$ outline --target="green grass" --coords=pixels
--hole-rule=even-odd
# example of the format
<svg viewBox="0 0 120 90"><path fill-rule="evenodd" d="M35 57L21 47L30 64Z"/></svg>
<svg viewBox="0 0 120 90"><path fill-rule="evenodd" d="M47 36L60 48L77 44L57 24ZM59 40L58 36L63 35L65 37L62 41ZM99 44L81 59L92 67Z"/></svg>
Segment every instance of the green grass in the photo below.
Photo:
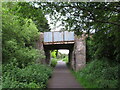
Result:
<svg viewBox="0 0 120 90"><path fill-rule="evenodd" d="M81 70L76 72L74 71L72 71L73 74L76 78L82 87L83 86L85 88L118 88L118 65L116 64L110 64L108 61L104 60L96 60L89 62L86 66L86 67Z"/></svg>

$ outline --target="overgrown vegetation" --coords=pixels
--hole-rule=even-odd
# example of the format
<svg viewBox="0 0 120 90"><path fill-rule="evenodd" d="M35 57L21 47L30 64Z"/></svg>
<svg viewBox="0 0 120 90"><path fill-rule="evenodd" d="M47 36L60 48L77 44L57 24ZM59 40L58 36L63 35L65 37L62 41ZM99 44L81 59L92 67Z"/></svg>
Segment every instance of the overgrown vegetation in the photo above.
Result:
<svg viewBox="0 0 120 90"><path fill-rule="evenodd" d="M89 87L107 88L118 87L117 83L118 81L117 72L119 64L120 56L120 37L119 39L120 33L119 29L120 23L120 13L119 7L120 3L112 3L108 2L104 3L93 2L93 3L74 2L64 3L59 2L51 3L32 2L28 3L24 2L17 3L10 2L6 3L1 3L3 4L2 11L2 34L3 38L2 42L3 60L3 83L4 87L11 87L9 88L20 87L30 88L35 87L44 88L47 80L51 73L51 69L48 67L41 65L40 66L34 63L38 60L38 57L41 61L44 57L44 56L41 51L38 51L35 47L35 43L38 38L40 34L40 32L49 31L49 27L47 23L47 21L45 17L45 14L49 14L53 17L55 17L53 21L55 21L54 24L56 24L56 21L63 20L62 24L64 24L66 28L66 30L70 31L74 31L76 35L80 36L84 33L87 37L86 39L87 45L87 61L90 61L83 70L80 71L75 73L77 77L85 87ZM39 8L35 8L35 4L39 4ZM55 60L53 60L53 66L55 66ZM31 75L32 73L38 77L37 79L36 77ZM55 53L53 53L53 57L55 57ZM29 73L30 74L32 78L29 77ZM33 71L32 68L36 68ZM39 77L45 76L42 78ZM61 18L64 17L66 18ZM38 70L40 69L41 71Z"/></svg>
<svg viewBox="0 0 120 90"><path fill-rule="evenodd" d="M120 4L119 2L112 2L114 3L106 2L91 2L93 3L87 2L67 2L65 3L59 2L51 3L38 3L40 6L44 11L48 10L47 14L48 13L51 14L52 17L50 18L54 17L52 16L53 14L55 18L53 18L54 23L55 25L57 20L58 21L62 19L62 24L65 25L67 31L74 31L76 35L80 36L83 34L85 34L92 42L93 47L89 47L89 44L88 47L90 51L86 54L91 54L90 50L91 51L95 53L92 53L92 55L99 60L99 58L104 57L108 58L111 61L116 61L116 62L120 60L120 40L119 36L120 36L119 28L120 24L119 23L120 17L119 8L118 8ZM66 18L61 18L64 17ZM48 7L50 8L47 8ZM57 12L59 13L56 13ZM91 37L93 38L90 38Z"/></svg>
<svg viewBox="0 0 120 90"><path fill-rule="evenodd" d="M68 2L64 3L60 2L56 2L54 3L39 3L37 4L44 8L42 9L44 10L48 10L47 14L48 13L55 16L55 18L53 18L55 22L54 25L56 22L57 21L62 20L62 24L65 25L65 29L69 31L74 31L76 35L81 36L83 33L85 37L86 35L86 41L87 47L86 52L87 50L87 61L91 64L89 64L81 71L77 73L77 77L82 79L81 76L82 75L83 79L85 79L88 85L84 85L87 87L98 87L105 88L118 87L117 83L118 81L115 76L118 76L117 72L120 58L120 37L119 39L120 33L119 29L120 23L120 11L118 7L120 7L120 2L112 2L114 3L108 2ZM81 80L81 83L84 83L84 80ZM56 13L57 11L58 13L58 14ZM113 63L113 65L110 64ZM61 17L66 17L64 18ZM92 71L90 70L93 69ZM100 77L99 79L97 78Z"/></svg>
<svg viewBox="0 0 120 90"><path fill-rule="evenodd" d="M58 59L54 58L52 58L51 61L51 66L54 68L57 64Z"/></svg>
<svg viewBox="0 0 120 90"><path fill-rule="evenodd" d="M3 50L2 48L3 52L3 63L6 63L12 61L14 59L16 59L17 60L19 65L18 66L22 68L23 67L29 63L33 62L38 58L40 53L39 52L37 49L34 49L35 45L35 41L37 40L40 33L39 33L37 28L36 27L36 26L32 20L27 18L23 18L14 14L14 13L15 12L10 9L14 4L17 5L14 3L15 4L11 3L3 3L4 7L2 7L2 12L3 10L2 17L2 38L3 36L2 44ZM11 4L12 6L10 6Z"/></svg>
<svg viewBox="0 0 120 90"><path fill-rule="evenodd" d="M43 61L45 57L42 50L41 51L34 48L37 46L35 44L39 37L40 33L39 31L41 31L39 27L38 29L35 19L38 17L33 15L32 11L28 10L29 11L27 14L26 10L31 8L27 8L27 9L24 7L31 7L34 12L34 13L39 12L39 17L44 17L44 14L42 14L42 9L41 11L40 9L41 13L35 8L28 3L23 2L22 4L25 6L21 6L20 3L14 2L16 3L10 2L6 2L8 3L1 3L3 4L2 11L2 38L2 52L3 56L2 65L2 88L42 88L40 89L46 88L46 85L47 81L51 76L52 72L52 68L41 64L37 64L36 62L42 62L42 59ZM45 18L41 18L42 22L41 25L45 26L47 21ZM24 12L26 12L26 14L23 15ZM45 21L45 22L42 21L46 20ZM43 29L43 27L40 28Z"/></svg>
<svg viewBox="0 0 120 90"><path fill-rule="evenodd" d="M104 59L100 60L94 60L88 63L85 68L77 72L72 71L76 78L83 87L88 88L115 88L119 87L118 84L118 66L116 62L116 64L114 63L108 63L110 62Z"/></svg>
<svg viewBox="0 0 120 90"><path fill-rule="evenodd" d="M65 57L63 59L64 62L68 63L68 56L66 54Z"/></svg>
<svg viewBox="0 0 120 90"><path fill-rule="evenodd" d="M57 51L59 50L55 50L51 52L51 58L52 56L51 61L51 66L54 67L56 66L57 62L57 61L61 60L67 63L68 63L68 55L64 54L62 54L59 52Z"/></svg>
<svg viewBox="0 0 120 90"><path fill-rule="evenodd" d="M44 65L38 64L34 64L34 63L25 67L26 68L21 68L17 67L16 63L17 65L17 62L16 61L12 62L10 64L4 65L3 66L2 70L3 69L2 81L3 85L2 83L2 88L43 88L41 89L46 88L46 84L49 78L51 77L52 71L51 67L49 67Z"/></svg>
<svg viewBox="0 0 120 90"><path fill-rule="evenodd" d="M53 58L57 58L57 56L58 50L54 50L52 51L51 52L51 57Z"/></svg>

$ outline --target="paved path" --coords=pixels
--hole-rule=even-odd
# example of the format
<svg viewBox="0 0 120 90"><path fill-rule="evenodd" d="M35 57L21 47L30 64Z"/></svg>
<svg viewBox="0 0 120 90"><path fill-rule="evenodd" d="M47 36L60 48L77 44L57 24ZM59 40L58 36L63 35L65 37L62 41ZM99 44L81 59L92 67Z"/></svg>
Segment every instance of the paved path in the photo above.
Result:
<svg viewBox="0 0 120 90"><path fill-rule="evenodd" d="M72 75L70 71L67 67L65 63L66 62L60 61L58 61L58 62L57 66L56 66L51 79L48 81L48 89L51 88L82 88L77 81L76 81L74 76Z"/></svg>

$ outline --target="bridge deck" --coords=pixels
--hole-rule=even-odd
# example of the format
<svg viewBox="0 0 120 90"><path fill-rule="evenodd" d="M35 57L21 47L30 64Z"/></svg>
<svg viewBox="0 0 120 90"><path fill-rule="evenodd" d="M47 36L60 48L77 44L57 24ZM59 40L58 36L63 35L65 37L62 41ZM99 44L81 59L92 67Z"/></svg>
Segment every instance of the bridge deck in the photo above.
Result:
<svg viewBox="0 0 120 90"><path fill-rule="evenodd" d="M55 44L73 44L74 42L74 32L71 32L66 31L62 32L44 32L44 39L43 43L44 45Z"/></svg>

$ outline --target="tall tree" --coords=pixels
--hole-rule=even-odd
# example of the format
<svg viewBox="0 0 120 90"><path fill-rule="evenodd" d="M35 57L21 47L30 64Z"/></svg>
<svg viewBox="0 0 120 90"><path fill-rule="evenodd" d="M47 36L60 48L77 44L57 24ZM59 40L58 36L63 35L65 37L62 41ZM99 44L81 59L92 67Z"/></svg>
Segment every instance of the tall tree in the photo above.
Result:
<svg viewBox="0 0 120 90"><path fill-rule="evenodd" d="M17 12L14 12L21 17L25 18L32 19L35 24L40 32L50 31L50 30L47 19L46 20L45 15L43 11L44 10L41 10L38 6L37 8L36 4L34 4L31 2L20 2L15 6L13 6L15 7L11 9Z"/></svg>
<svg viewBox="0 0 120 90"><path fill-rule="evenodd" d="M3 63L7 63L15 60L17 63L19 67L25 67L23 66L27 65L32 62L35 62L40 56L41 55L41 57L45 55L42 55L43 54L39 52L41 51L36 50L34 47L36 40L38 40L40 33L32 19L23 17L21 17L19 13L17 13L16 9L15 9L18 4L19 3L6 2L8 3L1 3L3 4L2 11L3 12L2 15L2 51L3 55L2 60L3 58ZM21 7L19 6L18 6L19 8Z"/></svg>

